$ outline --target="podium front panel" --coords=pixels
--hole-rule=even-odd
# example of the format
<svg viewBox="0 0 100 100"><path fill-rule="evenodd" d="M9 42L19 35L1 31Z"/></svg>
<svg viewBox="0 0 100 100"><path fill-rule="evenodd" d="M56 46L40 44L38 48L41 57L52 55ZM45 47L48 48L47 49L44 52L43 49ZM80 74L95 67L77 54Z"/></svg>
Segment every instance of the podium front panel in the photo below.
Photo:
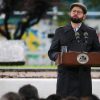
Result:
<svg viewBox="0 0 100 100"><path fill-rule="evenodd" d="M82 52L83 53L79 52L68 52L66 53L59 53L58 55L58 59L57 57L56 63L57 65L61 65L62 63L62 65L71 66L81 66L79 65L88 66L95 67L96 66L97 67L98 66L99 68L100 64L100 53L98 52L88 52L90 53Z"/></svg>

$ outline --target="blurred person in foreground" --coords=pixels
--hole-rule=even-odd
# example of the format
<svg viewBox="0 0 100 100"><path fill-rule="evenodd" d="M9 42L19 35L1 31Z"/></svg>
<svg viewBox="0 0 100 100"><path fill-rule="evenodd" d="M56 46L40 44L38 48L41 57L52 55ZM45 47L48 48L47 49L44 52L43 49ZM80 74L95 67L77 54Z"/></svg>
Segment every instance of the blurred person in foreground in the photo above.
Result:
<svg viewBox="0 0 100 100"><path fill-rule="evenodd" d="M50 95L45 99L48 100L62 100L64 99L60 96L56 94L52 94Z"/></svg>
<svg viewBox="0 0 100 100"><path fill-rule="evenodd" d="M98 96L94 94L91 95L89 100L100 100Z"/></svg>
<svg viewBox="0 0 100 100"><path fill-rule="evenodd" d="M58 52L61 52L63 46L67 46L67 52L73 51L78 52L99 52L100 50L100 46L97 34L95 29L90 27L86 25L85 25L83 21L85 20L87 11L87 7L84 4L76 2L77 3L73 3L70 7L70 14L69 12L70 18L70 23L62 27L60 27L57 29L56 29L54 37L52 41L52 43L48 52L48 55L51 60L56 61L58 54ZM81 66L76 66L75 68L72 66L58 65L58 70L57 85L57 89L56 93L61 96L65 97L68 96L75 96L79 98L81 98L81 100L88 100L88 98L92 93L92 85L91 74L91 70L90 66L88 66L84 67L80 65Z"/></svg>
<svg viewBox="0 0 100 100"><path fill-rule="evenodd" d="M73 96L67 96L67 97L62 100L80 100L80 98Z"/></svg>
<svg viewBox="0 0 100 100"><path fill-rule="evenodd" d="M28 84L27 84L23 86L19 89L19 91L18 92L21 97L22 100L38 100L39 98L38 91L36 87L32 85Z"/></svg>
<svg viewBox="0 0 100 100"><path fill-rule="evenodd" d="M9 92L5 94L0 98L0 100L23 100L21 98L17 93L13 92Z"/></svg>

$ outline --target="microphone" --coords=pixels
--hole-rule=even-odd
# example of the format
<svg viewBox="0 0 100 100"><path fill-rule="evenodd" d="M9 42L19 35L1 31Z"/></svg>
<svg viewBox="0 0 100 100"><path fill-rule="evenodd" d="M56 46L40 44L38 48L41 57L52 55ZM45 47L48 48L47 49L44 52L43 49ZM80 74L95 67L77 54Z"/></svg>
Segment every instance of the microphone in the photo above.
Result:
<svg viewBox="0 0 100 100"><path fill-rule="evenodd" d="M80 36L79 32L75 32L75 36L78 43L80 43Z"/></svg>
<svg viewBox="0 0 100 100"><path fill-rule="evenodd" d="M88 35L88 33L86 32L83 34L85 39L85 43L87 43Z"/></svg>

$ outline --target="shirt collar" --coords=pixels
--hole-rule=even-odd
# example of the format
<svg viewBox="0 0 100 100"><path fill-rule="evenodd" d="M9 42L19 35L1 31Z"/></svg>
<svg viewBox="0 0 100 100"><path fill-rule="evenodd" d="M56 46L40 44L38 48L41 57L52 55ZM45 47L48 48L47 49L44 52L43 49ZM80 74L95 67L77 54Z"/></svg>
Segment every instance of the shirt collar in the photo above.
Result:
<svg viewBox="0 0 100 100"><path fill-rule="evenodd" d="M77 28L74 28L74 31L77 32L81 26L82 24L81 22Z"/></svg>
<svg viewBox="0 0 100 100"><path fill-rule="evenodd" d="M65 26L64 27L64 31L67 32L73 29L73 27L72 29L71 23L69 23ZM88 28L86 26L84 23L80 23L79 28L84 31ZM74 31L75 30L73 30L73 31Z"/></svg>

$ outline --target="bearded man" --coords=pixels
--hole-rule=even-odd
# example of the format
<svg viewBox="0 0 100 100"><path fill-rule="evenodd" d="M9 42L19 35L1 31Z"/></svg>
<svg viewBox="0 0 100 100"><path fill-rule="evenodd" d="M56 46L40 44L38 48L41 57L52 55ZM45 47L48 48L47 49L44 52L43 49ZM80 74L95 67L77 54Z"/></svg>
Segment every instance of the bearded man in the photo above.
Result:
<svg viewBox="0 0 100 100"><path fill-rule="evenodd" d="M71 51L82 52L94 52L100 51L100 46L98 38L96 32L96 30L86 25L85 25L83 21L85 20L87 11L87 7L83 4L79 3L73 3L70 7L70 23L67 24L67 25L56 29L54 37L52 43L48 52L48 55L50 59L54 61L57 59L58 53L62 51L62 47L66 46L67 48L67 52ZM73 66L68 67L68 66L63 65L59 65L57 69L58 73L57 80L57 92L56 90L57 95L59 95L63 97L70 96L74 96L80 98L82 99L80 100L84 100L88 99L88 97L92 95L92 85L91 74L91 70L90 66L84 67L80 65L80 66L74 68Z"/></svg>

